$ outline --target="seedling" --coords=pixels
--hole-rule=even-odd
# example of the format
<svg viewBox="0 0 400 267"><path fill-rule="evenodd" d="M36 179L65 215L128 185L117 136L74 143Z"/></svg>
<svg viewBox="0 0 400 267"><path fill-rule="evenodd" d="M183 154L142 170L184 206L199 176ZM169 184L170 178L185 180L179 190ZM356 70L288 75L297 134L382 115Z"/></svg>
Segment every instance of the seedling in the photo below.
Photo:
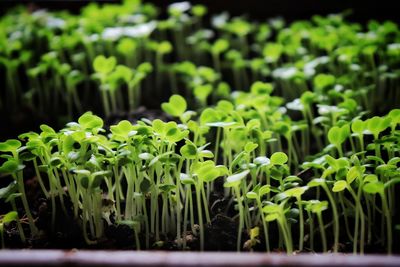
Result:
<svg viewBox="0 0 400 267"><path fill-rule="evenodd" d="M88 5L78 14L41 11L29 12L22 8L5 14L1 19L0 46L0 76L5 78L6 89L1 92L0 111L12 118L20 118L21 107L37 110L51 121L57 116L68 115L70 119L102 101L104 118L107 122L128 111L134 116L138 107L148 103L153 108L158 105L156 97L163 96L161 109L176 121L142 118L134 123L124 120L105 128L103 120L89 111L64 127L41 125L38 133L30 132L20 135L20 141L12 139L0 143L0 174L13 182L0 191L0 198L5 200L18 215L14 217L22 241L38 236L37 214L25 193L25 182L35 177L40 196L48 199L51 228L43 236L55 235L57 214L63 212L82 228L82 234L88 245L102 246L111 224L125 224L133 231L132 243L136 249L173 244L184 250L197 246L202 250L208 248L206 228L213 230L214 215L229 216L232 223L237 222L237 249L253 250L263 244L259 230L263 231L266 252L284 248L290 255L297 248L301 251L314 250L314 234L319 231L323 252L327 252L331 243L325 231L333 229L333 252L339 252L339 241L353 244L353 253L363 253L366 245L386 244L388 253L392 252L397 193L394 185L399 183L399 135L400 111L394 108L399 95L399 29L395 23L374 21L365 26L345 21L345 14L315 16L309 20L287 24L280 18L255 23L245 17L230 17L226 12L205 23L207 7L183 2L169 5L166 19L160 20L160 12L155 6L128 0L119 5ZM275 244L271 225L274 220L278 224L279 240ZM23 232L20 218L29 224L30 232ZM251 235L247 241L243 240L244 229ZM189 227L196 241L190 243ZM230 216L234 205L238 215Z"/></svg>
<svg viewBox="0 0 400 267"><path fill-rule="evenodd" d="M275 221L275 219L278 223L278 225L283 236L287 254L290 255L293 251L293 247L291 233L290 228L285 215L288 210L288 209L285 208L286 201L282 201L282 203L281 204L269 203L263 207L263 212L267 213L267 215L264 219L268 222Z"/></svg>
<svg viewBox="0 0 400 267"><path fill-rule="evenodd" d="M322 243L323 248L323 252L327 252L327 241L326 236L325 227L322 216L322 211L327 210L328 206L328 202L326 201L320 201L316 200L309 203L308 209L310 209L313 213L317 214L317 216L320 232Z"/></svg>
<svg viewBox="0 0 400 267"><path fill-rule="evenodd" d="M244 222L244 216L245 216L242 202L241 189L240 189L243 179L248 175L250 171L246 170L239 173L231 175L226 178L226 182L224 183L224 187L229 188L233 188L236 198L238 204L239 214L239 224L237 242L237 250L240 251L241 246L242 230L243 232Z"/></svg>
<svg viewBox="0 0 400 267"><path fill-rule="evenodd" d="M336 254L337 253L339 248L339 217L336 205L336 203L326 183L325 179L320 178L318 179L314 179L307 184L308 187L317 187L321 186L323 188L329 199L329 201L332 207L333 217L334 217L333 221L334 229L334 241L333 250Z"/></svg>
<svg viewBox="0 0 400 267"><path fill-rule="evenodd" d="M9 212L0 218L0 228L1 244L1 248L5 248L4 233L4 226L8 224L13 221L17 221L18 219L18 215L16 211L12 211L10 212Z"/></svg>

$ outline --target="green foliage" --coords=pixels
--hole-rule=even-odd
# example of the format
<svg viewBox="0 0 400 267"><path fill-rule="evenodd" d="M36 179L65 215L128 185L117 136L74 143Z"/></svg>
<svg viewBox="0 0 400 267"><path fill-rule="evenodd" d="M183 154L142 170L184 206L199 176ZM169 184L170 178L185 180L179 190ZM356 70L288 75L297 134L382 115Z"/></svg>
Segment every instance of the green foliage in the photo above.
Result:
<svg viewBox="0 0 400 267"><path fill-rule="evenodd" d="M179 117L183 115L187 108L187 103L185 99L182 96L178 95L172 95L167 103L163 103L161 106L164 111L170 115L175 117Z"/></svg>
<svg viewBox="0 0 400 267"><path fill-rule="evenodd" d="M20 110L32 110L63 122L79 118L60 129L59 125L41 125L38 133L30 132L0 143L0 177L6 186L0 189L0 198L12 206L13 212L1 218L1 226L15 219L22 241L27 230L20 223L29 223L31 240L56 234L56 215L60 212L73 216L86 243L102 247L107 227L125 225L132 231L136 249L162 246L171 240L178 249L207 248L208 227L213 227L215 214L230 217L231 224L237 224L237 249L254 249L256 243L268 250L307 251L322 250L315 246L315 235L320 237L323 252L340 250L339 244L353 244L353 253L363 253L367 246L385 244L388 252L392 251L396 206L400 156L399 137L400 109L391 109L398 106L400 31L396 23L371 21L367 26L346 21L343 13L286 24L283 18L254 23L246 17L232 17L224 13L206 22L207 7L184 2L171 4L164 13L152 5L129 0L120 4L87 6L78 14L43 11L30 13L23 8L8 12L0 20L0 77L4 77L4 89L0 93L0 112L11 119L20 117ZM34 176L38 194L48 199L49 228L40 233L36 227L38 212L32 212L25 190ZM174 120L140 118L137 107L156 108L165 96L171 96L160 108ZM97 107L99 100L104 107L99 117L86 110ZM109 126L113 118L126 114L134 123L124 119ZM250 240L242 242L247 230Z"/></svg>

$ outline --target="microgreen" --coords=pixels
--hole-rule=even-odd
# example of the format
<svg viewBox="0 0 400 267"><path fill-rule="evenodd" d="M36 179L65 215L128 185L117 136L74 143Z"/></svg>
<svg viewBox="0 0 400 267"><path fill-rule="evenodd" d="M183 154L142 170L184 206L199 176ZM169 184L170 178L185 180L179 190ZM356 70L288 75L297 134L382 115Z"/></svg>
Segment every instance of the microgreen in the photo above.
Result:
<svg viewBox="0 0 400 267"><path fill-rule="evenodd" d="M38 133L29 132L0 143L0 178L9 179L0 190L0 199L11 206L12 211L0 219L0 231L3 239L4 226L14 220L22 241L40 236L38 215L25 191L31 177L38 181L38 195L48 200L51 227L42 236L52 236L59 230L56 224L57 215L70 216L81 227L83 239L90 245L102 246L112 225L130 228L133 247L139 249L170 244L184 250L193 248L208 249L208 233L212 233L215 216L229 216L237 226L236 250L253 250L265 244L265 251L283 249L290 254L296 249L314 251L314 234L319 232L323 252L341 250L340 242L352 244L353 253L364 253L366 246L385 244L387 252L392 253L397 193L395 184L399 183L399 134L400 112L397 108L399 76L400 32L396 23L371 21L367 26L346 21L345 13L326 16L315 16L306 21L298 21L288 24L281 18L256 23L245 17L231 17L226 13L211 18L211 23L206 22L207 7L184 2L170 4L165 13L150 4L127 0L120 4L104 5L90 4L78 14L47 11L31 11L21 8L5 13L0 22L0 77L4 78L5 90L0 92L0 111L12 127L25 110L32 110L33 119L45 117L52 121L72 121L65 125L40 125ZM137 107L156 108L160 107L172 120L136 118ZM123 119L110 126L111 121L127 112L135 117L135 123ZM29 223L30 235L26 237L22 224ZM243 234L246 230L250 234L246 242ZM279 230L276 236L273 230L276 223ZM189 227L194 238L190 243ZM102 115L96 116L87 109Z"/></svg>
<svg viewBox="0 0 400 267"><path fill-rule="evenodd" d="M9 212L0 218L0 229L1 247L3 248L5 247L4 238L4 227L5 225L10 223L10 222L18 220L18 215L16 211L12 211L10 212Z"/></svg>

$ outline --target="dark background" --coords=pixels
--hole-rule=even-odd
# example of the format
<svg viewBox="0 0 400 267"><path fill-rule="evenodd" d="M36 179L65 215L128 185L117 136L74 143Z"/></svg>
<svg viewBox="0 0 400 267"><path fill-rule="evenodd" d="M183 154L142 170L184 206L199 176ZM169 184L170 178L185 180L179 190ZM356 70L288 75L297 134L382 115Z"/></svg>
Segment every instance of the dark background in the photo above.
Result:
<svg viewBox="0 0 400 267"><path fill-rule="evenodd" d="M325 15L331 13L337 13L349 9L353 10L350 20L361 22L365 22L371 19L375 19L382 21L387 19L400 22L399 8L400 0L382 0L378 1L364 0L191 0L192 3L200 3L206 5L211 13L216 13L224 11L228 11L234 15L238 15L247 14L254 19L261 20L276 16L282 16L289 21L300 19L307 19L316 14ZM26 5L32 2L35 6L51 9L67 9L73 12L79 12L79 8L91 1L81 0L38 0L34 1L20 0L0 0L0 13L4 13L8 9L13 6L20 4ZM174 2L180 1L154 0L143 0L143 2L151 2L162 8ZM101 0L96 2L110 3L111 2L118 3L120 0Z"/></svg>

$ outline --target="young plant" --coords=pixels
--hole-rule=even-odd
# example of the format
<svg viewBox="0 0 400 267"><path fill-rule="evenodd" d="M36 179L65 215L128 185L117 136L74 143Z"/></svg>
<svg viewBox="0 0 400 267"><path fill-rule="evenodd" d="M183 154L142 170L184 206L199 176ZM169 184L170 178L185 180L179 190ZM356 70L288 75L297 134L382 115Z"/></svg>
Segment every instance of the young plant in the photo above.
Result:
<svg viewBox="0 0 400 267"><path fill-rule="evenodd" d="M0 232L1 248L5 249L4 232L4 226L12 222L13 221L17 221L18 219L18 215L16 211L11 211L9 212L0 218Z"/></svg>
<svg viewBox="0 0 400 267"><path fill-rule="evenodd" d="M250 172L249 170L243 170L245 171L228 176L224 185L225 188L232 188L234 192L238 205L239 213L239 223L237 241L237 251L240 251L241 247L242 233L244 225L244 217L245 219L244 208L242 203L241 186L242 188L244 184L243 182L244 180Z"/></svg>

